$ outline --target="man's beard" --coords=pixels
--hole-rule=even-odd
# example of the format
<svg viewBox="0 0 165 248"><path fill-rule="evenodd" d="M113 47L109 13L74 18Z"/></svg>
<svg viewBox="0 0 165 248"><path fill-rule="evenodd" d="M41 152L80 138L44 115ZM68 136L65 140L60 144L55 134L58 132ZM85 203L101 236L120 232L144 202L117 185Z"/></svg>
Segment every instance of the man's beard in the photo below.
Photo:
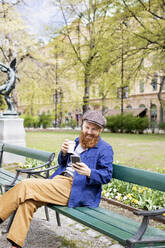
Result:
<svg viewBox="0 0 165 248"><path fill-rule="evenodd" d="M82 131L81 131L79 139L81 145L83 149L95 147L94 146L98 143L99 139L99 135L96 136L96 135L91 134L91 136L90 134L91 139L89 139L86 137L90 135L88 134L88 135L86 134Z"/></svg>

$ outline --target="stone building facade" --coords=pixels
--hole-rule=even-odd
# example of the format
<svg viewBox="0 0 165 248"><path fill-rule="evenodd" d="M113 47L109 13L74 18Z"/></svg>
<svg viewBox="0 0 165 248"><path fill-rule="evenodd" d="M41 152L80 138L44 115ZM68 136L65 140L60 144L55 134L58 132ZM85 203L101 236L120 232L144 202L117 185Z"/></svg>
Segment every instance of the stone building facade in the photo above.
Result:
<svg viewBox="0 0 165 248"><path fill-rule="evenodd" d="M140 80L135 83L134 86L129 89L129 87L124 87L123 95L122 99L121 94L117 93L117 97L112 99L108 98L104 100L104 111L105 115L111 115L120 114L121 112L122 104L123 106L123 112L126 113L131 113L136 116L147 116L151 124L155 125L156 126L161 122L165 122L165 109L163 110L160 103L158 96L160 88L162 77L157 77L155 81L151 79L146 82L144 80ZM94 106L95 110L96 109L102 110L101 109L102 104L100 99L91 99L90 103ZM161 98L164 104L165 104L165 81L164 83L161 92Z"/></svg>

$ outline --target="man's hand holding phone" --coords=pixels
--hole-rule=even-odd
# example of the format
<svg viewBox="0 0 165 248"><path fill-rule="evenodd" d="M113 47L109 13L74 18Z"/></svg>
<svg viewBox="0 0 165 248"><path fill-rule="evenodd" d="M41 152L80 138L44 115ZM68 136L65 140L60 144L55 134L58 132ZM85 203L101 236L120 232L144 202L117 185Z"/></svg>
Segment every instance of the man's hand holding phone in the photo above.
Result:
<svg viewBox="0 0 165 248"><path fill-rule="evenodd" d="M91 173L91 170L85 163L81 162L80 158L79 156L71 155L71 158L72 166L79 174L90 177Z"/></svg>

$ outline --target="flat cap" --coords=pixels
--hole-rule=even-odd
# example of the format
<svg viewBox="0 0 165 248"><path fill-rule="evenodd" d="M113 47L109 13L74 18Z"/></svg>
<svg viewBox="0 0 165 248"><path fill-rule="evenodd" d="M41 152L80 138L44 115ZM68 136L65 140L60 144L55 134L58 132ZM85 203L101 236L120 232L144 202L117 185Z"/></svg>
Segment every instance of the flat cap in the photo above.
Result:
<svg viewBox="0 0 165 248"><path fill-rule="evenodd" d="M82 119L83 121L85 120L87 121L95 124L102 128L105 127L106 123L106 119L104 117L99 111L96 111L92 110L94 111L89 111L85 112Z"/></svg>

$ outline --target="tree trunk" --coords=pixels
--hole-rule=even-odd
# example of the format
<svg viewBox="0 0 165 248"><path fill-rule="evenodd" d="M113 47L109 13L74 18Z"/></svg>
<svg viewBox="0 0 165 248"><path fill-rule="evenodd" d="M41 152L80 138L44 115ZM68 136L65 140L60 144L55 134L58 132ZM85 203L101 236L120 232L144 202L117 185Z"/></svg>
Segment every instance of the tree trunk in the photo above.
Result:
<svg viewBox="0 0 165 248"><path fill-rule="evenodd" d="M89 110L89 82L88 73L85 73L84 85L84 89L83 104L83 114L87 111Z"/></svg>
<svg viewBox="0 0 165 248"><path fill-rule="evenodd" d="M103 116L105 113L105 109L106 109L105 105L105 101L106 97L103 93L102 95L102 112Z"/></svg>
<svg viewBox="0 0 165 248"><path fill-rule="evenodd" d="M160 103L160 123L163 122L164 116L163 115L164 111L163 111L165 107L165 104L163 100L162 99L161 93L162 93L163 86L165 82L165 76L164 76L161 81L159 90L158 95L158 99Z"/></svg>

